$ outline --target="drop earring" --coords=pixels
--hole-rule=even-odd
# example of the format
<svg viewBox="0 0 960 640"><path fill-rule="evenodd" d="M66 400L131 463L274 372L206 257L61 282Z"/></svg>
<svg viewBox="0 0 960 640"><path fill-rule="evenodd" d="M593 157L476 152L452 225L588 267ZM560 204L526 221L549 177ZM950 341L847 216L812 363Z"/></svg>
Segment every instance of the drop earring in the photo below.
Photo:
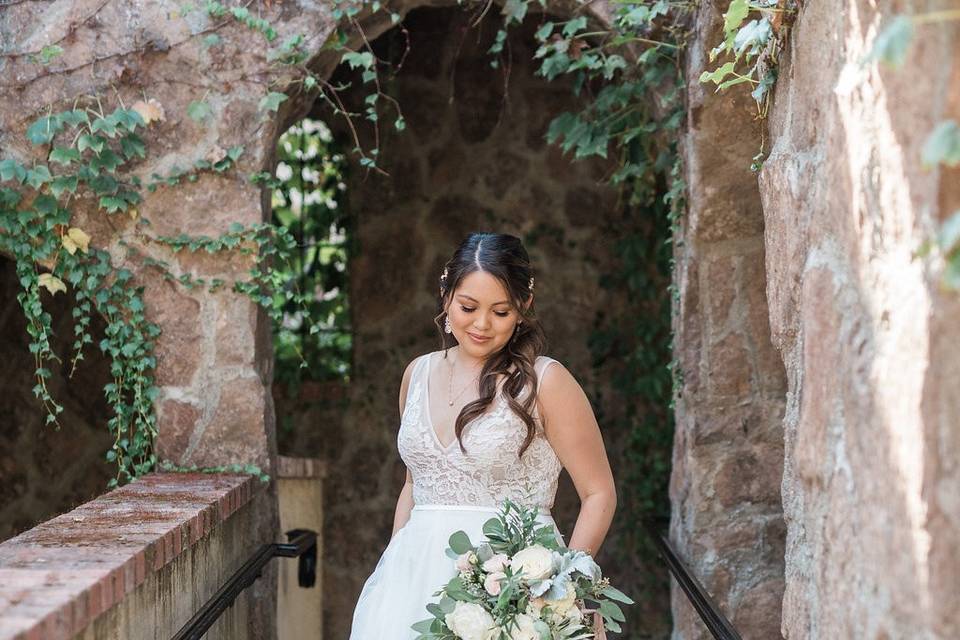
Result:
<svg viewBox="0 0 960 640"><path fill-rule="evenodd" d="M449 319L449 317L446 317L444 323L444 330L447 334L452 333L452 328Z"/></svg>

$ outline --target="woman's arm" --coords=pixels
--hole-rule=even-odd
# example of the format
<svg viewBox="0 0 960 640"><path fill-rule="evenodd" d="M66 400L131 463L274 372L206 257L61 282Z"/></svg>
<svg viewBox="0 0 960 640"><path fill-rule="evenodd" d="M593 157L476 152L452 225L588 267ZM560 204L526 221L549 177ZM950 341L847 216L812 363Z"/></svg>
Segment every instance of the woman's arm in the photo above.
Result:
<svg viewBox="0 0 960 640"><path fill-rule="evenodd" d="M401 490L396 504L393 528L391 538L405 525L409 518L413 506L412 487L412 478L408 468L406 472L405 482ZM403 374L402 379L399 396L399 406L401 419L403 414L405 406L405 401L415 359L408 364Z"/></svg>
<svg viewBox="0 0 960 640"><path fill-rule="evenodd" d="M571 477L581 501L581 508L568 547L574 549L579 549L596 556L607 534L616 508L617 498L613 477L598 424L586 394L571 373L558 362L544 372L538 396L547 439Z"/></svg>

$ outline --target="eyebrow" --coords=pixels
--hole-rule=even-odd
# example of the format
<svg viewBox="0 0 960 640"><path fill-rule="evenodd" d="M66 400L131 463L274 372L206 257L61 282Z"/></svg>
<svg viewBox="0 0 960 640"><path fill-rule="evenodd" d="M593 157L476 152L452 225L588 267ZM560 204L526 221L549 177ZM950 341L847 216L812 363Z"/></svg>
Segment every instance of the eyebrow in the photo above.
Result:
<svg viewBox="0 0 960 640"><path fill-rule="evenodd" d="M460 297L465 298L473 302L478 302L477 300L468 295L464 294L457 294L458 299ZM494 303L490 306L494 306L504 304L510 304L510 302L508 301L502 301Z"/></svg>

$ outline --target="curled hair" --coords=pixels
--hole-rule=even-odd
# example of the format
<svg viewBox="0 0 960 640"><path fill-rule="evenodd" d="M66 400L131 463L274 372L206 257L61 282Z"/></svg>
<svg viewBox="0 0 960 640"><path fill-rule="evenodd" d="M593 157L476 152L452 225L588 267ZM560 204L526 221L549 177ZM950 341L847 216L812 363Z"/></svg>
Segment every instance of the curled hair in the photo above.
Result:
<svg viewBox="0 0 960 640"><path fill-rule="evenodd" d="M485 413L496 395L498 376L505 376L502 390L511 410L519 416L527 428L527 435L518 452L521 458L537 433L532 411L536 401L537 377L534 365L536 358L546 350L546 336L535 315L533 304L525 306L533 289L533 275L529 257L519 238L504 233L471 233L460 245L447 263L440 279L439 312L434 321L440 334L443 353L457 342L442 330L448 304L463 278L473 272L482 271L494 276L506 289L512 305L524 321L516 327L509 341L498 351L490 355L485 361L479 377L479 398L465 405L458 416L455 425L455 432L461 451L466 452L462 440L462 432L470 421ZM532 391L521 401L517 399L529 384Z"/></svg>

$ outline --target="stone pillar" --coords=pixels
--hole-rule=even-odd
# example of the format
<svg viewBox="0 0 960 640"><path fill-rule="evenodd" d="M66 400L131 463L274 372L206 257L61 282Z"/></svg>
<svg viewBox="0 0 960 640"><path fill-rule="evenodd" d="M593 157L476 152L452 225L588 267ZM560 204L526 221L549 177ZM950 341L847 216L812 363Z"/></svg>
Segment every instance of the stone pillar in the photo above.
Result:
<svg viewBox="0 0 960 640"><path fill-rule="evenodd" d="M782 420L785 388L784 367L770 340L767 303L763 215L756 180L748 165L761 146L758 125L753 121L755 108L748 91L731 90L719 96L697 80L707 65L707 51L721 39L724 2L707 1L698 8L687 58L688 129L681 145L689 189L688 212L675 239L676 282L680 297L674 312L675 349L683 380L676 406L676 431L670 494L673 506L671 537L683 558L746 639L780 637L780 606L783 589L784 528L780 499L783 452ZM674 583L672 596L675 625L673 638L688 640L710 637L683 593Z"/></svg>

